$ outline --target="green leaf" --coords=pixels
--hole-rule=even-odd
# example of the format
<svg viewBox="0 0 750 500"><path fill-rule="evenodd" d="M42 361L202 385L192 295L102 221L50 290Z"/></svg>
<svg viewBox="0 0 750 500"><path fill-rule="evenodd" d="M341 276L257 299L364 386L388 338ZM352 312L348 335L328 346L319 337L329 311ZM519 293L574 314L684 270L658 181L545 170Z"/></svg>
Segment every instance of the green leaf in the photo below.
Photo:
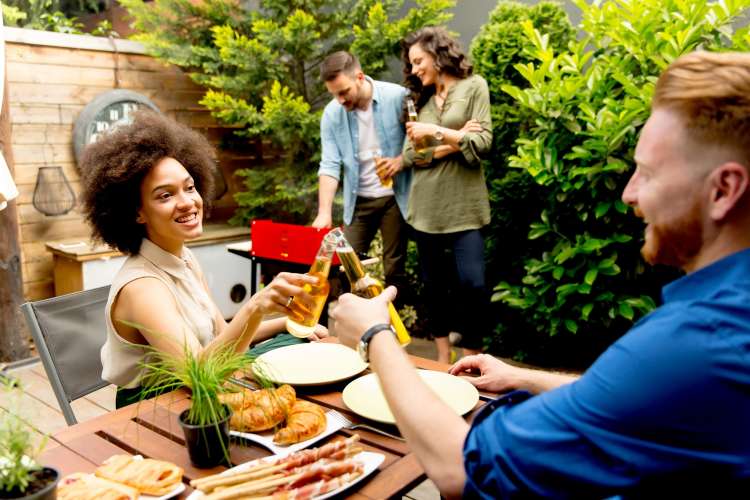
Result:
<svg viewBox="0 0 750 500"><path fill-rule="evenodd" d="M634 313L633 309L629 303L625 302L621 302L618 309L620 316L621 316L631 321L634 317Z"/></svg>
<svg viewBox="0 0 750 500"><path fill-rule="evenodd" d="M566 329L572 333L576 334L578 329L578 325L575 321L568 319L567 318L564 322Z"/></svg>
<svg viewBox="0 0 750 500"><path fill-rule="evenodd" d="M561 266L558 266L554 268L553 273L553 278L556 280L560 280L564 274L565 270L565 268Z"/></svg>
<svg viewBox="0 0 750 500"><path fill-rule="evenodd" d="M598 274L598 270L596 268L592 268L587 271L583 281L589 285L593 285L595 281Z"/></svg>
<svg viewBox="0 0 750 500"><path fill-rule="evenodd" d="M588 321L590 314L593 310L594 306L594 303L587 303L582 307L581 312L581 317L584 321Z"/></svg>

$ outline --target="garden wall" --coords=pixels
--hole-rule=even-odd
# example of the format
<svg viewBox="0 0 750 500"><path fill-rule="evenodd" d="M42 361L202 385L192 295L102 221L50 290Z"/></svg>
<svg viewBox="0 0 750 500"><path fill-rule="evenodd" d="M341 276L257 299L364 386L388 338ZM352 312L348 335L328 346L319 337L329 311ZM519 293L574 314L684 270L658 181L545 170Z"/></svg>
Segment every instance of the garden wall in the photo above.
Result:
<svg viewBox="0 0 750 500"><path fill-rule="evenodd" d="M39 166L61 166L78 197L80 190L80 176L74 160L72 140L74 122L81 110L97 95L116 88L133 90L147 96L166 114L206 135L216 145L230 130L219 126L205 109L197 103L204 92L176 67L168 66L146 55L142 45L132 41L11 28L5 28L8 85L12 126L12 144L15 163L15 180L20 192L18 207L25 297L28 301L53 296L52 254L45 249L45 241L88 237L90 232L82 217L79 204L66 215L50 217L36 211L31 202ZM251 152L219 151L219 163L230 190L215 205L212 221L225 221L235 208L232 196L239 186L232 173L236 168L246 166L255 155Z"/></svg>

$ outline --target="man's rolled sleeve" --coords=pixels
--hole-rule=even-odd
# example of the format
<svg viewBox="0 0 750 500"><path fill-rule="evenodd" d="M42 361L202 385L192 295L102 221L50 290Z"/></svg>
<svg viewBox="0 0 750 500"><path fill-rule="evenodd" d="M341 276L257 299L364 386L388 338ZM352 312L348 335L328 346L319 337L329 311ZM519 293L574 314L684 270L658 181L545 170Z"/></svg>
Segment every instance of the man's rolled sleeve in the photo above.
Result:
<svg viewBox="0 0 750 500"><path fill-rule="evenodd" d="M320 164L318 172L318 176L325 175L334 178L340 182L342 163L343 159L337 143L333 129L332 120L326 110L323 115L320 126L322 151Z"/></svg>

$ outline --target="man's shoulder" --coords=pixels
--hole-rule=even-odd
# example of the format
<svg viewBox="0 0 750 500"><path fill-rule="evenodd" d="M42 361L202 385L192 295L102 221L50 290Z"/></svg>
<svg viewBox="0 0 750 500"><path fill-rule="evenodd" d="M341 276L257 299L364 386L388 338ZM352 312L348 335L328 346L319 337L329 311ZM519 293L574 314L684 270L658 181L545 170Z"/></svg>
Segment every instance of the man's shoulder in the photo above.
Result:
<svg viewBox="0 0 750 500"><path fill-rule="evenodd" d="M346 112L345 108L335 99L331 99L325 107L323 111L322 118L322 122L338 122L343 120L345 116Z"/></svg>
<svg viewBox="0 0 750 500"><path fill-rule="evenodd" d="M390 82L378 80L373 80L374 85L376 86L381 93L386 95L390 97L396 97L400 98L407 93L407 89L404 87L398 84Z"/></svg>

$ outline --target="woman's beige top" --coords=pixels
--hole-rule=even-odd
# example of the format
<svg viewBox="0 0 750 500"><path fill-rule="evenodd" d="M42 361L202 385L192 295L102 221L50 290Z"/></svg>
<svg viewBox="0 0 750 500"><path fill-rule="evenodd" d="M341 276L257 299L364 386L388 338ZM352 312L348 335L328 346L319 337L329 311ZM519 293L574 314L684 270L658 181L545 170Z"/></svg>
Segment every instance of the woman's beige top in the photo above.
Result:
<svg viewBox="0 0 750 500"><path fill-rule="evenodd" d="M201 280L202 273L196 259L188 249L184 247L182 258L165 251L147 239L143 239L139 254L131 256L127 259L115 277L110 290L106 308L107 339L101 350L101 359L103 367L102 378L120 387L131 388L139 386L141 377L141 369L140 364L147 354L147 350L141 345L131 343L118 335L111 314L111 308L120 290L129 283L139 278L150 277L158 279L164 283L173 295L185 325L196 337L202 346L206 346L217 334L214 316L214 306Z"/></svg>
<svg viewBox="0 0 750 500"><path fill-rule="evenodd" d="M419 122L432 123L455 130L461 129L469 119L475 119L483 125L483 132L467 133L459 143L460 151L437 160L432 159L435 143L419 155L429 161L427 165L414 164L415 152L413 146L407 137L403 150L403 168L413 167L413 178L408 203L407 220L411 226L422 232L443 234L481 228L490 222L490 209L484 175L480 160L490 149L492 141L492 130L489 93L486 81L478 75L473 75L457 82L449 89L442 108L438 108L433 95L420 110L418 116Z"/></svg>

